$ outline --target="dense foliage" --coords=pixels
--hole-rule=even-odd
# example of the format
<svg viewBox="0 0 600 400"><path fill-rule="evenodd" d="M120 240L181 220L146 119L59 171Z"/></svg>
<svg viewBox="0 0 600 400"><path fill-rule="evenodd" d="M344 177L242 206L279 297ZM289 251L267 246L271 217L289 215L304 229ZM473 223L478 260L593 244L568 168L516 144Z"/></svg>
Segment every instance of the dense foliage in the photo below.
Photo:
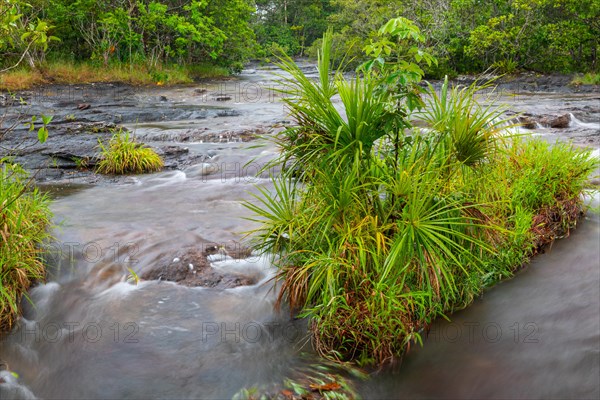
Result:
<svg viewBox="0 0 600 400"><path fill-rule="evenodd" d="M378 27L388 20L400 16L413 20L428 40L419 46L437 57L440 63L425 70L429 75L442 77L446 74L481 72L491 67L506 73L524 69L545 72L598 71L598 43L600 35L600 3L596 0L498 0L492 1L470 0L392 0L381 2L361 0L111 0L106 2L97 0L0 0L0 70L25 61L31 68L45 64L47 54L54 59L73 61L91 60L103 66L113 63L143 64L152 69L166 63L185 65L211 63L239 70L247 59L270 57L275 49L282 48L290 55L314 54L319 45L319 39L329 26L335 30L335 48L358 58L356 65L364 58L363 48L369 44Z"/></svg>
<svg viewBox="0 0 600 400"><path fill-rule="evenodd" d="M434 67L435 61L417 47L426 39L409 19L392 19L376 32L367 51L372 57L352 79L330 69L333 33L326 33L318 58L319 80L310 80L288 56L281 57L281 67L289 74L282 78L289 108L296 123L276 138L282 154L273 164L284 167L282 174L274 179L275 191L260 190L263 194L247 206L255 212L257 248L279 255L280 300L288 301L293 311L310 318L315 346L320 353L336 360L355 360L361 363L381 363L400 357L410 344L421 341L421 335L433 320L466 306L487 286L512 275L539 247L568 232L582 212L581 195L588 176L597 164L588 151L565 145L551 146L542 141L521 141L506 134L510 126L499 107L481 105L475 98L484 86L450 87L447 80L440 89L430 86L424 97L418 84L423 73L419 63ZM412 127L412 120L419 120L427 129Z"/></svg>
<svg viewBox="0 0 600 400"><path fill-rule="evenodd" d="M209 62L240 68L242 64L254 51L254 36L249 24L251 14L254 10L253 5L245 0L164 0L160 1L136 0L114 0L110 1L86 0L67 1L61 0L0 0L0 29L4 30L0 44L0 53L13 61L24 53L33 56L33 50L38 51L37 63L42 62L46 51L52 49L57 58L72 60L94 60L105 65L114 61L135 64L144 63L151 67L170 62L185 64ZM52 36L42 37L50 32Z"/></svg>
<svg viewBox="0 0 600 400"><path fill-rule="evenodd" d="M320 38L329 24L328 17L335 10L335 6L328 0L305 0L301 1L287 0L256 0L257 11L254 15L253 24L257 39L263 49L263 53L269 56L273 49L278 46L288 53L296 55L303 55L307 47L311 45L315 40Z"/></svg>
<svg viewBox="0 0 600 400"><path fill-rule="evenodd" d="M518 69L527 69L541 71L571 71L598 70L597 53L600 34L600 2L593 0L499 0L491 1L469 0L432 0L426 1L404 0L392 0L384 2L373 2L369 0L331 0L337 9L328 19L339 33L337 39L346 48L354 48L354 54L360 56L360 50L366 44L377 27L389 19L400 15L415 21L428 39L424 45L440 60L439 67L429 71L442 77L444 73L478 72L490 68L496 68L503 72L513 72Z"/></svg>

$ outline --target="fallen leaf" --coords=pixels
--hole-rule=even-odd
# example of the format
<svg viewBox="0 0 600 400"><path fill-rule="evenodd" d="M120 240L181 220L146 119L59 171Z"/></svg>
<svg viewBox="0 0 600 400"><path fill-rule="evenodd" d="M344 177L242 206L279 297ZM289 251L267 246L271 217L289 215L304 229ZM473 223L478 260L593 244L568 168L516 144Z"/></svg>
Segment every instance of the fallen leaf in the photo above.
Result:
<svg viewBox="0 0 600 400"><path fill-rule="evenodd" d="M329 382L331 383L323 384L324 385L311 384L309 385L312 390L315 391L330 391L339 390L341 387L341 385L335 382Z"/></svg>

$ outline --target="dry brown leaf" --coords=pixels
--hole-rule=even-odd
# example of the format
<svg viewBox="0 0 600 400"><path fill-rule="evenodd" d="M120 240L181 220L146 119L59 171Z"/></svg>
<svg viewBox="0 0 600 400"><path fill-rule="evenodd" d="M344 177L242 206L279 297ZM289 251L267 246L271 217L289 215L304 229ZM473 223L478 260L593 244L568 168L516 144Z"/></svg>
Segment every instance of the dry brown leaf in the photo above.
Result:
<svg viewBox="0 0 600 400"><path fill-rule="evenodd" d="M314 391L330 391L339 390L341 387L341 385L335 382L331 382L326 384L321 385L315 384L310 384L309 387Z"/></svg>

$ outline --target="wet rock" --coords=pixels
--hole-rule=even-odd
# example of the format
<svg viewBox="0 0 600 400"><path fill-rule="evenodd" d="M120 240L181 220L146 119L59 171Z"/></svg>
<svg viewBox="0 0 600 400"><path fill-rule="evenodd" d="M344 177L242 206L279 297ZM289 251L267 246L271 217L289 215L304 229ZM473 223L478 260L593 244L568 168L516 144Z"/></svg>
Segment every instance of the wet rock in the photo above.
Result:
<svg viewBox="0 0 600 400"><path fill-rule="evenodd" d="M244 246L237 242L223 246L222 244L209 244L204 246L203 255L208 256L218 254L225 255L235 259L242 259L247 258L251 256L251 249Z"/></svg>
<svg viewBox="0 0 600 400"><path fill-rule="evenodd" d="M164 156L167 157L174 157L182 155L187 154L189 153L189 149L187 147L171 146L164 146L159 149L159 153Z"/></svg>
<svg viewBox="0 0 600 400"><path fill-rule="evenodd" d="M524 128L529 129L535 129L539 125L549 128L562 129L568 128L570 124L571 120L571 115L568 113L560 115L539 115L525 114L518 117L517 120Z"/></svg>
<svg viewBox="0 0 600 400"><path fill-rule="evenodd" d="M91 289L100 287L104 288L108 288L121 281L124 279L124 270L122 265L116 264L110 264L96 263L88 275L86 282L86 286Z"/></svg>
<svg viewBox="0 0 600 400"><path fill-rule="evenodd" d="M535 129L537 126L536 120L532 117L528 116L521 116L519 117L518 118L518 122L526 129Z"/></svg>
<svg viewBox="0 0 600 400"><path fill-rule="evenodd" d="M123 178L95 175L92 167L99 152L98 141L106 144L119 127L118 123L145 123L167 119L175 121L207 118L212 116L223 117L233 117L239 115L239 111L230 109L210 107L192 107L176 103L168 103L168 93L156 92L138 94L138 90L127 85L98 84L94 85L51 85L40 87L33 93L21 92L14 95L0 91L0 104L5 104L6 108L0 111L4 116L4 122L16 122L16 128L1 139L0 158L9 153L16 153L13 149L19 150L14 160L35 173L35 180L42 182L72 180L78 183L112 183L116 178L121 185ZM182 146L173 146L173 142L182 141L242 142L253 139L253 132L239 132L221 133L204 126L189 132L166 132L162 135L154 133L147 137L138 137L139 141L158 143L158 151L165 163L165 168L182 169L205 162L209 156L191 151ZM35 136L20 122L30 120L32 115L49 114L54 115L49 139L43 144L38 143ZM33 105L24 112L19 102L20 98L31 99ZM213 96L228 96L222 92L213 94L205 88L197 88L195 94L209 94ZM87 160L87 170L81 170L79 160Z"/></svg>
<svg viewBox="0 0 600 400"><path fill-rule="evenodd" d="M175 256L171 255L164 258L157 267L141 275L141 279L146 280L163 280L177 283L185 286L196 287L198 286L223 289L251 285L256 283L256 278L242 274L236 274L219 271L213 268L208 261L206 249L189 249L185 253ZM215 246L215 248L222 249L219 247ZM246 253L240 252L240 255Z"/></svg>
<svg viewBox="0 0 600 400"><path fill-rule="evenodd" d="M223 95L215 97L216 101L221 101L219 102L228 101L232 99L232 97L231 96Z"/></svg>
<svg viewBox="0 0 600 400"><path fill-rule="evenodd" d="M56 151L43 152L43 154L47 154L48 156L65 160L72 161L78 159L88 160L89 162L93 162L93 155L88 154L76 153L71 151L61 150Z"/></svg>
<svg viewBox="0 0 600 400"><path fill-rule="evenodd" d="M82 121L80 118L75 124L72 120L70 124L65 124L66 131L69 133L81 133L85 132L92 133L106 133L111 132L120 127L114 123L110 122L92 122Z"/></svg>
<svg viewBox="0 0 600 400"><path fill-rule="evenodd" d="M267 134L267 130L261 127L258 127L253 129L247 129L236 131L213 132L207 131L203 128L191 130L185 133L186 137L190 137L196 140L200 140L204 142L217 143L242 142L248 142L256 139L261 135Z"/></svg>
<svg viewBox="0 0 600 400"><path fill-rule="evenodd" d="M569 114L565 114L563 115L558 117L550 121L550 127L553 128L566 128L568 127L571 120L571 118Z"/></svg>
<svg viewBox="0 0 600 400"><path fill-rule="evenodd" d="M216 112L216 117L226 117L239 116L240 114L238 111L229 109L230 110L220 110Z"/></svg>

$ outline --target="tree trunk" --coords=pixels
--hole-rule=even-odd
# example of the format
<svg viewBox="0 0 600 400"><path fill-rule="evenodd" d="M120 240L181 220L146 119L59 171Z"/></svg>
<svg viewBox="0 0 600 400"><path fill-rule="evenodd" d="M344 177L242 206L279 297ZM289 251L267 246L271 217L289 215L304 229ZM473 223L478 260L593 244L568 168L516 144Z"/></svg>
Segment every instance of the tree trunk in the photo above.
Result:
<svg viewBox="0 0 600 400"><path fill-rule="evenodd" d="M35 70L36 68L35 62L34 58L31 53L30 50L26 50L25 53L26 58L32 70Z"/></svg>

